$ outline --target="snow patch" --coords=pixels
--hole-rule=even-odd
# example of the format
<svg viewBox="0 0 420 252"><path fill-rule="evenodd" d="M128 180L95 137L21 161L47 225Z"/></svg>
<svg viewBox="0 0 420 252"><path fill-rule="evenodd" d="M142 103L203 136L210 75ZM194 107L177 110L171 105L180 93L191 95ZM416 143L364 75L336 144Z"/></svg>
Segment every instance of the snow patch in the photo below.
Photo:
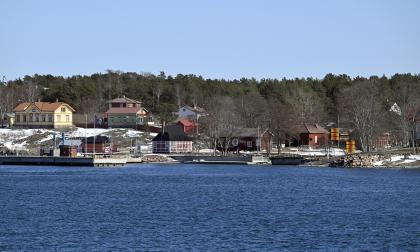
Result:
<svg viewBox="0 0 420 252"><path fill-rule="evenodd" d="M405 160L400 163L411 163L416 162L416 160L408 159Z"/></svg>
<svg viewBox="0 0 420 252"><path fill-rule="evenodd" d="M110 131L110 129L94 128L86 128L88 129L82 128L76 128L78 129L74 131L67 134L66 133L66 137L73 138L79 138L96 136L102 134L106 133Z"/></svg>
<svg viewBox="0 0 420 252"><path fill-rule="evenodd" d="M405 156L399 155L397 156L393 156L388 160L391 162L395 162L400 161L405 158L403 157Z"/></svg>

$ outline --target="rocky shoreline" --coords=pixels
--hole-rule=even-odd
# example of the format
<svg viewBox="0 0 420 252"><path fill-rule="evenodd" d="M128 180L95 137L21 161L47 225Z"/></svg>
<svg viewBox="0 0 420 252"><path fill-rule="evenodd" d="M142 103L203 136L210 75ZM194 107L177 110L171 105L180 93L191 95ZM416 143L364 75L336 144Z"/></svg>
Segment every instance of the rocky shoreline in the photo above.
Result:
<svg viewBox="0 0 420 252"><path fill-rule="evenodd" d="M375 168L373 167L390 168L420 168L420 156L407 154L402 155L382 154L353 154L351 155L347 155L330 162L329 165L331 167L346 167L350 168L354 167Z"/></svg>

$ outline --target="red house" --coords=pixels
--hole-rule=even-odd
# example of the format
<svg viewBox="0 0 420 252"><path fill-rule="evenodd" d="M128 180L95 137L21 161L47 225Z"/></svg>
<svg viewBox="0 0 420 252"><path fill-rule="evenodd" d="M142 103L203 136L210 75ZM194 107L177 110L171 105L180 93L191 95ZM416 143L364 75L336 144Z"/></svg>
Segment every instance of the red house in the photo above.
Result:
<svg viewBox="0 0 420 252"><path fill-rule="evenodd" d="M313 147L318 147L325 146L328 144L329 138L329 132L324 128L318 124L304 124L297 127L297 131L299 135L299 145L305 145Z"/></svg>
<svg viewBox="0 0 420 252"><path fill-rule="evenodd" d="M194 134L196 132L197 128L198 125L194 122L190 120L183 118L178 121L178 125L179 123L183 128L184 133L189 134Z"/></svg>
<svg viewBox="0 0 420 252"><path fill-rule="evenodd" d="M165 127L162 130L157 136L153 138L152 143L153 149L153 153L192 153L192 139L186 135L182 128L180 124L173 124Z"/></svg>
<svg viewBox="0 0 420 252"><path fill-rule="evenodd" d="M87 152L88 153L105 153L110 154L118 151L117 146L110 141L112 140L108 137L99 135L94 137L92 136L82 140L82 150Z"/></svg>

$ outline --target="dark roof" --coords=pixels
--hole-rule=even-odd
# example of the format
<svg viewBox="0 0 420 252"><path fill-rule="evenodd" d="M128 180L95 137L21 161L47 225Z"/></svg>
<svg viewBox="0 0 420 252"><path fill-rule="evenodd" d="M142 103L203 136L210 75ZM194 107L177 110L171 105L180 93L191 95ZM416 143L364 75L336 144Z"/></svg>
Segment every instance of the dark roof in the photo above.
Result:
<svg viewBox="0 0 420 252"><path fill-rule="evenodd" d="M92 137L94 136L90 137L87 138L87 143L90 144L94 143L94 142L97 144L106 143L110 143L110 141L109 137L100 135L94 137ZM82 142L85 143L86 141L85 139L82 139ZM94 140L95 138L95 141Z"/></svg>
<svg viewBox="0 0 420 252"><path fill-rule="evenodd" d="M228 135L234 137L244 138L247 137L253 137L257 138L258 137L258 133L261 135L265 134L267 132L271 134L268 130L261 129L261 127L258 131L258 128L241 128L237 129L234 129L231 135L229 132L229 134L225 133L224 135L222 132L221 137L225 137Z"/></svg>
<svg viewBox="0 0 420 252"><path fill-rule="evenodd" d="M303 133L318 134L328 134L329 132L324 128L318 124L310 124L304 123L306 124L299 125L296 127L296 131L299 133Z"/></svg>
<svg viewBox="0 0 420 252"><path fill-rule="evenodd" d="M186 135L184 131L182 126L178 124L167 125L156 137L154 137L152 141L192 141L192 139Z"/></svg>

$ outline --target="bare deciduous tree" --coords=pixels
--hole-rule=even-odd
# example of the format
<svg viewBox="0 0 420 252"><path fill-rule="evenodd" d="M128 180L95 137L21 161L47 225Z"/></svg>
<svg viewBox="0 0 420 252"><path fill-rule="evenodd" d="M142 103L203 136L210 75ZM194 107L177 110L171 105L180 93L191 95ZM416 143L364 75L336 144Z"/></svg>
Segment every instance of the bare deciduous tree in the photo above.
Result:
<svg viewBox="0 0 420 252"><path fill-rule="evenodd" d="M339 114L345 115L345 119L353 126L357 133L363 152L369 152L373 150L374 144L376 137L382 134L381 121L384 115L385 110L379 98L380 90L376 84L368 81L357 82L353 87L344 90L341 99L341 113Z"/></svg>
<svg viewBox="0 0 420 252"><path fill-rule="evenodd" d="M233 100L229 97L223 97L217 96L209 99L208 100L205 107L208 113L208 115L203 120L205 126L205 130L211 141L211 145L213 148L215 155L217 147L220 147L223 151L224 154L226 154L231 140L233 136L234 131L239 123L239 119L235 111L235 104Z"/></svg>
<svg viewBox="0 0 420 252"><path fill-rule="evenodd" d="M319 97L313 91L309 89L304 87L297 86L289 90L289 94L286 98L286 102L289 106L291 115L294 117L295 124L310 123L319 123L324 118L325 110Z"/></svg>
<svg viewBox="0 0 420 252"><path fill-rule="evenodd" d="M407 146L411 144L415 153L417 151L416 144L416 118L420 111L420 87L414 83L408 82L400 83L397 89L394 94L396 103L397 106L392 109L396 112L398 120L398 125L402 134L403 146Z"/></svg>

